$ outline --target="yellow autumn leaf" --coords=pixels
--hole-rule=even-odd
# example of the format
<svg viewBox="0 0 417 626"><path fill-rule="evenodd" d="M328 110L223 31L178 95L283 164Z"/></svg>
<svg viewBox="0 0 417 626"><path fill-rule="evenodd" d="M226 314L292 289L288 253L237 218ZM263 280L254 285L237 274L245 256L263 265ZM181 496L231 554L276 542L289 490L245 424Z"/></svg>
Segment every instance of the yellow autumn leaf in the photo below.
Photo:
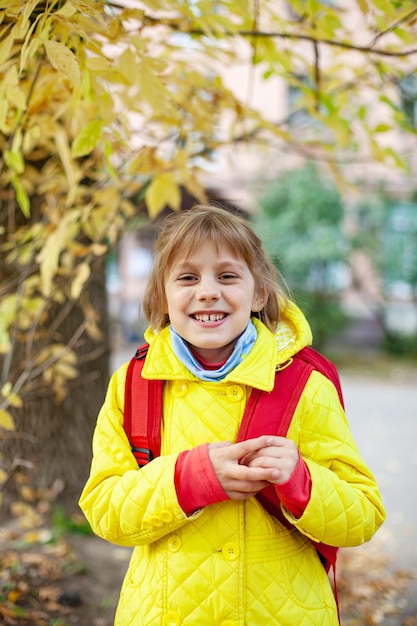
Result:
<svg viewBox="0 0 417 626"><path fill-rule="evenodd" d="M171 173L166 173L155 177L147 188L145 195L145 199L150 217L154 218L161 212L165 205L169 205L172 209L177 210L180 208L181 198L181 193L179 187Z"/></svg>
<svg viewBox="0 0 417 626"><path fill-rule="evenodd" d="M41 285L42 295L47 296L51 295L53 279L57 270L61 253L65 249L67 242L75 238L79 228L76 222L79 215L78 211L71 211L59 222L57 228L51 233L46 238L42 249L37 257L37 261L40 263Z"/></svg>
<svg viewBox="0 0 417 626"><path fill-rule="evenodd" d="M36 21L31 26L25 38L25 40L21 49L20 58L20 74L26 68L26 64L32 59L35 58L38 49L42 43L41 39L37 37L32 37L34 30L36 26Z"/></svg>
<svg viewBox="0 0 417 626"><path fill-rule="evenodd" d="M0 428L11 431L15 429L15 426L14 421L12 415L8 411L4 409L0 409Z"/></svg>
<svg viewBox="0 0 417 626"><path fill-rule="evenodd" d="M103 122L100 118L92 121L78 134L73 143L72 148L72 155L75 157L79 157L84 156L92 152L99 142L102 136Z"/></svg>
<svg viewBox="0 0 417 626"><path fill-rule="evenodd" d="M365 15L368 13L369 9L367 2L367 0L357 0L358 7L360 8L361 12Z"/></svg>
<svg viewBox="0 0 417 626"><path fill-rule="evenodd" d="M127 48L120 56L118 60L118 68L120 73L123 77L129 84L133 84L136 78L136 74L138 69L138 64L136 59L131 49Z"/></svg>
<svg viewBox="0 0 417 626"><path fill-rule="evenodd" d="M56 375L60 376L64 379L76 379L79 373L77 369L64 361L59 361L54 367L55 376Z"/></svg>
<svg viewBox="0 0 417 626"><path fill-rule="evenodd" d="M7 399L10 406L14 407L15 408L20 408L24 405L23 404L21 397L16 394L10 394Z"/></svg>
<svg viewBox="0 0 417 626"><path fill-rule="evenodd" d="M63 128L59 127L56 131L54 137L58 153L65 171L67 178L68 184L67 205L70 206L73 202L76 195L78 179L77 178L77 174L75 170L70 149L68 145L68 138Z"/></svg>
<svg viewBox="0 0 417 626"><path fill-rule="evenodd" d="M34 10L37 5L40 4L40 0L29 0L24 3L24 8L22 14L22 27L24 27L26 22L28 21Z"/></svg>
<svg viewBox="0 0 417 626"><path fill-rule="evenodd" d="M34 507L27 503L15 501L11 503L10 508L11 512L13 516L19 518L19 523L21 527L27 529L31 529L35 527L40 526L42 519L36 511Z"/></svg>
<svg viewBox="0 0 417 626"><path fill-rule="evenodd" d="M91 273L91 270L89 264L85 262L77 266L74 277L73 281L72 281L70 293L71 293L71 297L75 300L79 297L85 284L89 278Z"/></svg>
<svg viewBox="0 0 417 626"><path fill-rule="evenodd" d="M0 354L7 354L10 348L10 338L8 332L4 329L0 328Z"/></svg>
<svg viewBox="0 0 417 626"><path fill-rule="evenodd" d="M80 79L81 79L79 66L76 58L72 51L63 44L56 41L51 40L43 42L47 55L48 59L55 70L61 74L73 85L77 87L80 85Z"/></svg>
<svg viewBox="0 0 417 626"><path fill-rule="evenodd" d="M91 246L91 252L96 256L101 256L108 252L108 246L104 244L94 243Z"/></svg>
<svg viewBox="0 0 417 626"><path fill-rule="evenodd" d="M12 31L8 36L3 39L0 44L0 65L2 65L6 61L10 54L13 45L14 39L14 34Z"/></svg>
<svg viewBox="0 0 417 626"><path fill-rule="evenodd" d="M4 397L8 397L12 390L12 383L9 381L7 381L3 386L0 393Z"/></svg>

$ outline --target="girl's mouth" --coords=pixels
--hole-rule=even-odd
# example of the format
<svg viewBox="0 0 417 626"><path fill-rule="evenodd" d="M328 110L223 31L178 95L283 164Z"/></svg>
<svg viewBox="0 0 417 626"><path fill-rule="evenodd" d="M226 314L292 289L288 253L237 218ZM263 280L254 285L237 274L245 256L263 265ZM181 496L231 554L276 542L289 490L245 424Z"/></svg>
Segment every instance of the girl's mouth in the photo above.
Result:
<svg viewBox="0 0 417 626"><path fill-rule="evenodd" d="M227 314L223 313L197 313L191 316L196 320L200 322L214 322L219 321L225 318Z"/></svg>

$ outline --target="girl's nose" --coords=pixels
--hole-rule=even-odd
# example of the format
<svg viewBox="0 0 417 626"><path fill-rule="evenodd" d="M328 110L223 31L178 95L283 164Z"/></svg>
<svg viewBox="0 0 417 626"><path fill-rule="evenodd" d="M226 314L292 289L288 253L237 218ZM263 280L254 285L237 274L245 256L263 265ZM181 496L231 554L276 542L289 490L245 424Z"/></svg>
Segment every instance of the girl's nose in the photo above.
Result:
<svg viewBox="0 0 417 626"><path fill-rule="evenodd" d="M207 300L218 300L220 297L220 290L219 286L215 280L207 278L202 278L198 284L197 295L197 299L202 301Z"/></svg>

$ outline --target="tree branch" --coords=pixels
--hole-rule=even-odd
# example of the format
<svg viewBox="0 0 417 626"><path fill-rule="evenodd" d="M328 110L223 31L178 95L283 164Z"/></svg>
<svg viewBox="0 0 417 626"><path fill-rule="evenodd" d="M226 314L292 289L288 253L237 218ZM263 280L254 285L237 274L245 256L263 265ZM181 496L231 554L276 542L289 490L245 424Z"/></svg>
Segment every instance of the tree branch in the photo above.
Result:
<svg viewBox="0 0 417 626"><path fill-rule="evenodd" d="M282 39L308 42L327 45L333 47L381 56L396 58L403 58L412 55L417 54L417 47L404 50L400 50L378 49L373 47L376 41L381 37L392 30L400 23L413 16L417 9L409 15L403 18L376 36L371 44L363 46L351 42L315 37L311 35L292 33L268 31L260 31L255 29L229 32L224 30L223 37L233 37L240 36L244 38L269 38L273 39L277 38ZM143 23L151 25L155 24L164 25L175 31L194 36L199 37L207 36L207 33L201 29L189 27L183 21L164 18L160 19L146 15ZM218 37L214 33L213 37Z"/></svg>
<svg viewBox="0 0 417 626"><path fill-rule="evenodd" d="M319 45L315 41L313 45L314 49L314 67L315 89L315 108L318 113L320 106L320 101L321 81L320 66Z"/></svg>
<svg viewBox="0 0 417 626"><path fill-rule="evenodd" d="M371 46L375 45L377 41L387 34L391 32L401 24L417 16L417 8L416 8L406 15L399 19L384 30L379 33L375 36Z"/></svg>

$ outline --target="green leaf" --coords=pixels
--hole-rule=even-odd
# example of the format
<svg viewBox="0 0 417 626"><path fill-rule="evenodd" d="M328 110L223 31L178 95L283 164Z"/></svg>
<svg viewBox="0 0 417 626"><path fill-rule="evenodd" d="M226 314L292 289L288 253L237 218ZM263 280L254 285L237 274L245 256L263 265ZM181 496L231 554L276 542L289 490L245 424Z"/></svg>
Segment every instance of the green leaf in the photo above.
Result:
<svg viewBox="0 0 417 626"><path fill-rule="evenodd" d="M103 119L96 119L89 123L78 135L75 139L72 146L72 155L75 157L81 157L90 154L100 141L102 136L103 124Z"/></svg>
<svg viewBox="0 0 417 626"><path fill-rule="evenodd" d="M374 128L374 132L377 133L381 133L386 132L392 130L392 126L387 124L379 124Z"/></svg>
<svg viewBox="0 0 417 626"><path fill-rule="evenodd" d="M15 190L17 202L25 218L29 219L31 212L30 200L26 191L17 175L13 175L11 179L12 184Z"/></svg>
<svg viewBox="0 0 417 626"><path fill-rule="evenodd" d="M372 4L378 9L379 9L386 19L388 24L389 19L394 16L395 10L393 6L389 0L372 0Z"/></svg>
<svg viewBox="0 0 417 626"><path fill-rule="evenodd" d="M415 34L410 31L403 28L397 28L393 30L393 32L402 42L408 45L415 45L417 42L417 38L416 34Z"/></svg>
<svg viewBox="0 0 417 626"><path fill-rule="evenodd" d="M23 156L20 151L6 150L4 154L5 161L8 166L14 173L19 175L23 173L25 168L25 164Z"/></svg>

